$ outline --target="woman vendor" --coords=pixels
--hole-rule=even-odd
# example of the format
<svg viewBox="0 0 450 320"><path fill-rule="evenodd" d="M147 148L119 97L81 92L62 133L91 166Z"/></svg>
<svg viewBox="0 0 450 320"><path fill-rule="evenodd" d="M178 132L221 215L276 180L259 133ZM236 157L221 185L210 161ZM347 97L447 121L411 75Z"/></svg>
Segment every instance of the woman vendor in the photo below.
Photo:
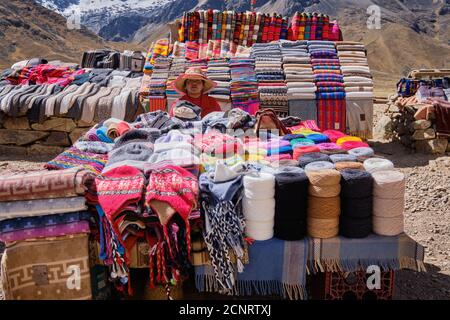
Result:
<svg viewBox="0 0 450 320"><path fill-rule="evenodd" d="M207 92L216 87L217 84L213 81L207 78L203 73L200 67L192 67L187 70L176 79L173 84L175 90L176 90L184 95L171 105L170 115L174 117L174 108L183 101L187 101L197 106L201 109L201 118L212 112L221 111L220 106L216 99L207 95Z"/></svg>

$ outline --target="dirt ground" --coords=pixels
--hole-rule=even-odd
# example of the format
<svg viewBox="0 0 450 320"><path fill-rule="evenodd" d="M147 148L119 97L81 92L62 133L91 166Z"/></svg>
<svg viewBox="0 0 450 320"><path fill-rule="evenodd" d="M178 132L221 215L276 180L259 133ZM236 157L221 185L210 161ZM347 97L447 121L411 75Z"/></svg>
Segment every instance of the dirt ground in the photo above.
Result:
<svg viewBox="0 0 450 320"><path fill-rule="evenodd" d="M396 142L373 140L369 142L375 150L377 155L382 156L394 162L395 166L407 175L407 187L405 221L405 228L408 235L425 247L425 260L427 271L420 273L408 270L403 270L396 273L394 299L443 299L450 300L450 192L450 156L434 156L415 153ZM25 170L40 170L47 159L40 159L36 162L32 162L27 159L18 160L4 154L0 160L0 174ZM384 105L375 105L375 124L385 109Z"/></svg>

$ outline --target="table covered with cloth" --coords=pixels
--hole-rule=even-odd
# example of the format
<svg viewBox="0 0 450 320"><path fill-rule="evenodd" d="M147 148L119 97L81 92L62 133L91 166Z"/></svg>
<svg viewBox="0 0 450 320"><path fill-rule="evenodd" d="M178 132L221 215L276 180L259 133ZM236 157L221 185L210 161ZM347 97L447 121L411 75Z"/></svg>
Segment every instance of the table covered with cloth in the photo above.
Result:
<svg viewBox="0 0 450 320"><path fill-rule="evenodd" d="M236 286L230 294L238 296L266 295L275 295L293 300L306 299L306 274L321 272L353 272L361 269L365 270L369 265L377 265L383 270L392 270L409 269L417 271L425 271L424 258L424 247L419 244L405 234L394 237L388 237L372 235L364 239L350 239L342 237L327 239L306 238L300 241L285 241L274 238L267 241L257 241L249 246L249 264L245 266L244 272L236 275L237 279ZM212 266L196 266L195 270L196 278L196 288L201 292L219 292Z"/></svg>

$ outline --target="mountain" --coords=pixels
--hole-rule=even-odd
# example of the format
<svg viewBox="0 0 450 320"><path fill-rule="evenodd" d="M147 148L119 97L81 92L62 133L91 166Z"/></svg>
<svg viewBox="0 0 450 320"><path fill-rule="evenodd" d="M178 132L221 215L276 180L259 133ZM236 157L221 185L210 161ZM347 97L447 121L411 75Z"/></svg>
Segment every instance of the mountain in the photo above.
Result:
<svg viewBox="0 0 450 320"><path fill-rule="evenodd" d="M78 30L69 30L67 26L67 21L62 16L39 5L30 0L9 0L0 2L0 51L0 68L6 68L11 66L14 62L35 57L44 57L50 60L57 59L69 62L79 62L81 58L81 54L84 50L101 47L110 47L108 43L95 34L83 27Z"/></svg>
<svg viewBox="0 0 450 320"><path fill-rule="evenodd" d="M450 0L256 0L257 11L269 13L277 12L290 17L297 11L320 12L328 14L339 21L344 35L344 39L362 41L366 44L369 54L369 62L377 81L376 89L380 92L391 91L398 77L415 68L438 68L450 65ZM80 0L35 0L66 16L77 14L82 24L102 37L109 40L136 42L146 47L151 41L166 36L169 32L169 23L180 17L183 12L201 8L209 8L222 10L227 9L242 11L250 9L250 0ZM380 10L381 29L368 29L367 22L370 17L367 10L377 5Z"/></svg>

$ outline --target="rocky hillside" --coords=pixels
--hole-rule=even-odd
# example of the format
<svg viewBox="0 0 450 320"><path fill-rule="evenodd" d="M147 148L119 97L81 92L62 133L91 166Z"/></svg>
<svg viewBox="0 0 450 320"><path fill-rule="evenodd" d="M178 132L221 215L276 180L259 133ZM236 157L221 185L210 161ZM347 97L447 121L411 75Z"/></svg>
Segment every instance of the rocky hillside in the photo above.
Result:
<svg viewBox="0 0 450 320"><path fill-rule="evenodd" d="M0 68L6 68L15 62L33 57L44 57L48 59L57 59L70 62L79 62L83 51L89 49L103 47L111 47L111 44L105 41L95 34L83 27L79 30L70 30L67 26L66 19L60 15L48 9L36 4L31 0L9 0L0 2L0 57ZM112 44L120 49L124 44Z"/></svg>

